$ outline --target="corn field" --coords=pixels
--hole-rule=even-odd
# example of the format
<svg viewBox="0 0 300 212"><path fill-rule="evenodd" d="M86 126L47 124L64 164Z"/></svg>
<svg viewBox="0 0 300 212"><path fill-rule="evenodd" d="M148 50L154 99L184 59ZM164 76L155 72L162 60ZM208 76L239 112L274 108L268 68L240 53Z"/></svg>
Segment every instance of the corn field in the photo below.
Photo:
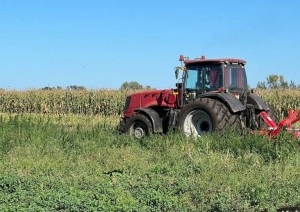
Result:
<svg viewBox="0 0 300 212"><path fill-rule="evenodd" d="M92 91L84 90L39 90L17 91L0 91L0 112L5 113L39 113L62 114L75 114L96 115L98 114L106 116L115 115L121 115L126 96L130 93L123 91L107 90L101 89L103 90L96 90Z"/></svg>
<svg viewBox="0 0 300 212"><path fill-rule="evenodd" d="M288 113L288 110L291 109L295 110L296 109L300 109L300 90L298 89L273 89L271 90L257 90L257 94L263 98L267 103L268 104L274 107L274 108L278 113L280 119L287 117Z"/></svg>
<svg viewBox="0 0 300 212"><path fill-rule="evenodd" d="M110 116L113 115L121 115L124 105L126 96L131 93L130 91L108 90L104 89L96 90L38 90L16 91L6 91L4 90L0 91L0 113L38 113L61 114L73 114L96 115ZM289 109L300 109L300 90L285 90L279 89L277 90L257 90L257 94L261 96L266 102L274 107L278 113L280 118L286 117Z"/></svg>

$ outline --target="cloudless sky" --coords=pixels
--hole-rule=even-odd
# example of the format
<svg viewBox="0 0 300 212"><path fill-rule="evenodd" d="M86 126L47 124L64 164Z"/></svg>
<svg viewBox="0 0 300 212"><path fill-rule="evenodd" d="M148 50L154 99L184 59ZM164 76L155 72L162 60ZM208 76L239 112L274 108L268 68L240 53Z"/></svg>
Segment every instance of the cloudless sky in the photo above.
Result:
<svg viewBox="0 0 300 212"><path fill-rule="evenodd" d="M289 83L292 79L296 84L300 84L299 58L300 54L300 1L264 0L243 1L239 0L174 0L170 1L156 0L111 0L107 1L101 0L0 0L0 88L9 89L32 89L37 88L76 85L92 89L108 88L117 89L126 81L136 81L144 86L148 85L155 88L170 88L175 86L174 67L180 65L178 59L180 54L194 58L204 55L208 58L239 58L247 61L246 67L248 78L248 84L252 87L256 87L258 81L266 81L267 76L274 74L283 75Z"/></svg>

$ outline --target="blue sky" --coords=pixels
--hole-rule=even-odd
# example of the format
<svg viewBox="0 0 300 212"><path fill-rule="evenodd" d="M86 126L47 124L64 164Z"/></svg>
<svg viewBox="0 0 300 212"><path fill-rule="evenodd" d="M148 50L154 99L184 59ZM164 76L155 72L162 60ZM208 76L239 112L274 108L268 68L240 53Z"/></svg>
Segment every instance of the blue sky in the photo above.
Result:
<svg viewBox="0 0 300 212"><path fill-rule="evenodd" d="M178 60L180 54L193 58L204 55L208 58L216 58L227 57L243 59L247 61L246 67L250 86L255 87L258 81L265 81L270 74L283 75L289 83L292 79L296 84L300 84L300 72L297 68L300 54L300 1L264 0L265 1L215 0L210 1L204 0L169 1L155 0L112 0L108 1L98 0L0 0L0 88L18 90L40 88L47 86L62 86L77 85L92 89L109 88L118 89L124 81L136 81L144 86L148 85L155 88L172 88L177 81L174 76L174 67L180 64Z"/></svg>

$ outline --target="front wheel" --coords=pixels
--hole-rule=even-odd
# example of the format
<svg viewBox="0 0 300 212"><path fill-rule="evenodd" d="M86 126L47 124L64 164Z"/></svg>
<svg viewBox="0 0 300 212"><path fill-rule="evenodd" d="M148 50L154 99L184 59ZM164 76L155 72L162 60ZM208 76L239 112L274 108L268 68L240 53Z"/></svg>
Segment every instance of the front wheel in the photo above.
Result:
<svg viewBox="0 0 300 212"><path fill-rule="evenodd" d="M135 137L139 139L147 136L153 133L152 126L151 122L150 121L145 115L137 113L138 114L135 114L126 120L124 128L123 132L124 131L125 133L129 133L130 135Z"/></svg>

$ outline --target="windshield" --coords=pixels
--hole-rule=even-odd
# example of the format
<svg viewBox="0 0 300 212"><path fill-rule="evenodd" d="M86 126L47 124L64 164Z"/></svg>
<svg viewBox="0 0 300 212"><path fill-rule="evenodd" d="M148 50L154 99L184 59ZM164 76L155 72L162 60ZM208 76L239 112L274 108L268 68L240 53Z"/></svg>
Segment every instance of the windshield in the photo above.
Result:
<svg viewBox="0 0 300 212"><path fill-rule="evenodd" d="M204 92L218 90L221 88L227 89L230 91L244 91L247 87L247 83L245 69L240 65L218 65L212 64L214 65L208 64L210 65L203 65L187 66L186 69L184 79L185 80L184 85L186 90L192 90L200 92Z"/></svg>
<svg viewBox="0 0 300 212"><path fill-rule="evenodd" d="M221 87L222 87L223 83L222 82L222 67L219 65L213 65L215 66L209 65L211 66L193 66L187 67L185 79L185 88L188 90L192 90L203 91L201 92L216 90Z"/></svg>

